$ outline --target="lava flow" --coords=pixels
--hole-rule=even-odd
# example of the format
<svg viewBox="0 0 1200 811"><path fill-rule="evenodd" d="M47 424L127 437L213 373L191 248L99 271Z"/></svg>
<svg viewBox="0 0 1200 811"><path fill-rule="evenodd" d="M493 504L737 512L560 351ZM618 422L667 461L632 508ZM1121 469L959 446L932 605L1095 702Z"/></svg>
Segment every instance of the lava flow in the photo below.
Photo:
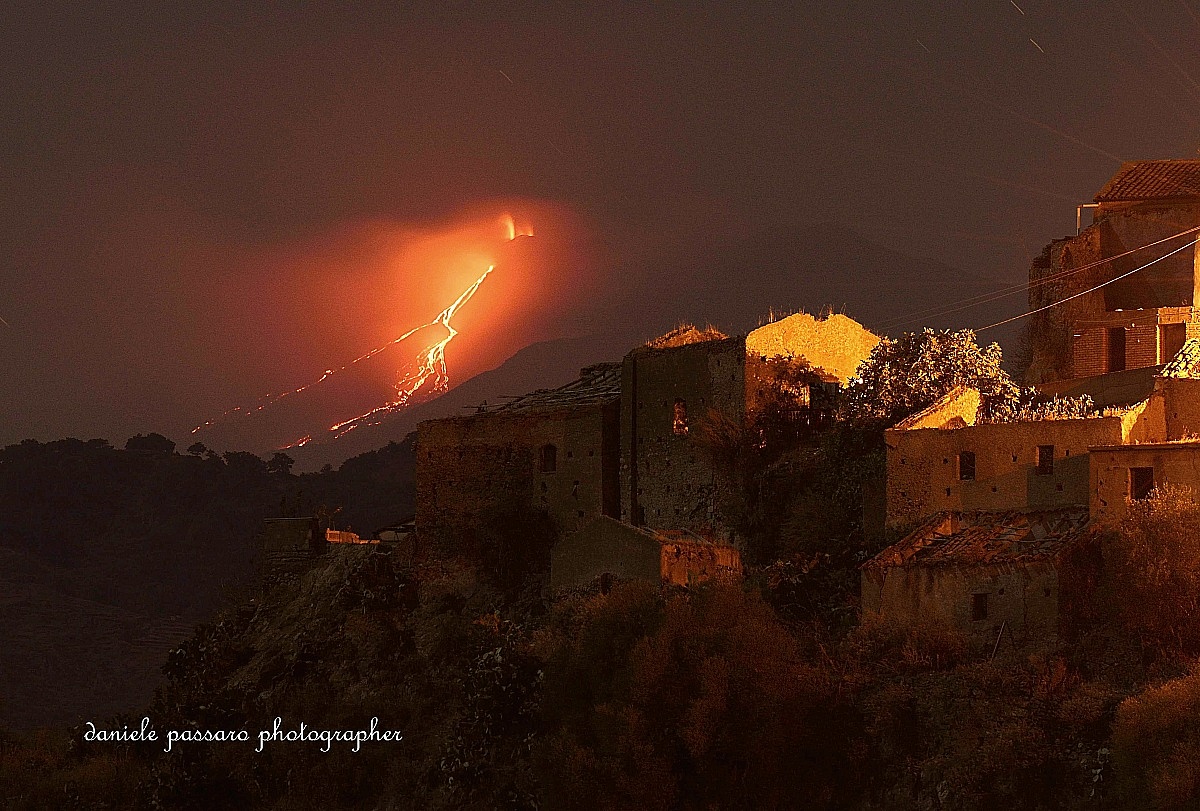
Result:
<svg viewBox="0 0 1200 811"><path fill-rule="evenodd" d="M445 335L421 351L415 358L415 369L403 375L395 385L395 395L387 402L354 417L334 423L327 429L337 438L362 425L377 424L382 415L404 407L420 392L431 395L444 391L448 387L450 379L445 358L446 347L459 332L451 323L455 315L475 294L497 265L491 263L481 275L431 321L413 328L388 343L373 349L336 369L328 369L317 379L298 388L265 397L254 407L247 409L237 407L194 428L192 435L215 425L228 416L247 416L260 412L285 398L299 394L320 384L336 374L373 357L403 342L425 329L443 327ZM512 216L505 216L504 223L506 241L512 241L521 236L533 236L532 227L518 227ZM304 446L314 438L310 434L284 446L284 449Z"/></svg>

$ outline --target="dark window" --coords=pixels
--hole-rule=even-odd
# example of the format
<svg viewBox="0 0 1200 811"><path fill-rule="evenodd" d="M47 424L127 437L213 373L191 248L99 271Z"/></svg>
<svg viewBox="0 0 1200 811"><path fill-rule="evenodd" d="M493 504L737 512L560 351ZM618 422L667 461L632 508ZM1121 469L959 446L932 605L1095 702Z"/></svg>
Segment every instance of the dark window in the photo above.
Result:
<svg viewBox="0 0 1200 811"><path fill-rule="evenodd" d="M1054 445L1039 445L1037 448L1037 454L1036 473L1040 475L1051 475L1054 471Z"/></svg>
<svg viewBox="0 0 1200 811"><path fill-rule="evenodd" d="M1108 329L1108 372L1123 371L1126 367L1126 331L1124 327L1117 327Z"/></svg>
<svg viewBox="0 0 1200 811"><path fill-rule="evenodd" d="M972 595L972 621L982 621L988 619L988 594L986 593Z"/></svg>
<svg viewBox="0 0 1200 811"><path fill-rule="evenodd" d="M1129 497L1133 500L1145 499L1154 488L1154 476L1152 467L1137 467L1129 469Z"/></svg>
<svg viewBox="0 0 1200 811"><path fill-rule="evenodd" d="M1164 324L1159 326L1159 339L1160 349L1158 363L1163 364L1170 362L1182 348L1187 338L1186 332L1187 328L1186 324L1179 323L1177 324Z"/></svg>
<svg viewBox="0 0 1200 811"><path fill-rule="evenodd" d="M974 452L968 451L962 451L958 457L958 463L959 479L964 481L975 480L976 476L976 456Z"/></svg>
<svg viewBox="0 0 1200 811"><path fill-rule="evenodd" d="M677 398L674 402L673 407L673 430L676 435L686 435L688 432L688 422L687 407L685 401Z"/></svg>
<svg viewBox="0 0 1200 811"><path fill-rule="evenodd" d="M552 444L548 444L541 447L539 454L539 470L542 472L555 472L557 465L557 447Z"/></svg>

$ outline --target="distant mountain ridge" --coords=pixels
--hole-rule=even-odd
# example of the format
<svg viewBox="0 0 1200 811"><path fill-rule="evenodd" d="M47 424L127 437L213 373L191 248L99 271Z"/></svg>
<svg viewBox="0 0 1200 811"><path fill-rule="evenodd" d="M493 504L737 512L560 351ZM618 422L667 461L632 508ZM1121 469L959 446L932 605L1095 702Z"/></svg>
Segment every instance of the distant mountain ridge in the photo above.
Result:
<svg viewBox="0 0 1200 811"><path fill-rule="evenodd" d="M287 453L296 460L297 471L315 470L325 464L337 465L347 458L385 445L390 441L398 441L414 430L420 421L466 414L484 402L495 404L504 402L506 397L514 397L539 389L557 387L576 378L581 368L594 363L619 359L625 350L620 348L622 341L608 336L589 335L538 342L521 349L496 368L472 377L433 399L415 404L388 415L377 425L366 425L339 438L311 443L302 447L288 449Z"/></svg>

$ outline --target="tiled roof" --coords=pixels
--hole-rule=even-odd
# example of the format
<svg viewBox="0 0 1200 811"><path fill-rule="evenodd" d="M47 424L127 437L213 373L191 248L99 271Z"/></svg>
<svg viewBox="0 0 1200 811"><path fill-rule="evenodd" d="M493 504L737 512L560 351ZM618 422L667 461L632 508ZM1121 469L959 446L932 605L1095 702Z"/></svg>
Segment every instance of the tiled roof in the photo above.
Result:
<svg viewBox="0 0 1200 811"><path fill-rule="evenodd" d="M974 512L938 514L900 541L884 550L865 564L863 568L885 568L907 565L923 566L1020 563L1053 559L1071 543L1087 534L1088 513L1085 507L1039 512Z"/></svg>
<svg viewBox="0 0 1200 811"><path fill-rule="evenodd" d="M1161 372L1161 377L1193 379L1200 378L1200 339L1192 338L1186 341L1184 345L1171 361L1164 366Z"/></svg>
<svg viewBox="0 0 1200 811"><path fill-rule="evenodd" d="M1105 408L1131 406L1147 399L1153 393L1155 377L1159 374L1160 366L1131 369L1090 377L1055 381L1037 385L1038 391L1043 395L1056 398L1073 398L1089 396L1097 408Z"/></svg>
<svg viewBox="0 0 1200 811"><path fill-rule="evenodd" d="M504 412L521 412L546 409L564 408L588 403L613 401L620 397L621 377L621 363L602 363L582 369L580 378L556 389L542 389L513 399L509 402L498 406L481 405L478 411L487 413Z"/></svg>
<svg viewBox="0 0 1200 811"><path fill-rule="evenodd" d="M1097 203L1190 197L1200 197L1200 160L1152 160L1126 162L1093 199Z"/></svg>

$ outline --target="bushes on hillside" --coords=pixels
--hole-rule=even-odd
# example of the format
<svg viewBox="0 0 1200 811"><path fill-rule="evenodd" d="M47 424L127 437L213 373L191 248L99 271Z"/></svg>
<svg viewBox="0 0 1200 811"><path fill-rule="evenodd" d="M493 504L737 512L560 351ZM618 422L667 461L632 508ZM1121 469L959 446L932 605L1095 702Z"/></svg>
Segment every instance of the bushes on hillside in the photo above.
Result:
<svg viewBox="0 0 1200 811"><path fill-rule="evenodd" d="M1164 485L1149 497L1130 504L1128 513L1111 545L1113 594L1124 621L1150 651L1166 655L1194 655L1200 652L1200 506L1189 489Z"/></svg>

